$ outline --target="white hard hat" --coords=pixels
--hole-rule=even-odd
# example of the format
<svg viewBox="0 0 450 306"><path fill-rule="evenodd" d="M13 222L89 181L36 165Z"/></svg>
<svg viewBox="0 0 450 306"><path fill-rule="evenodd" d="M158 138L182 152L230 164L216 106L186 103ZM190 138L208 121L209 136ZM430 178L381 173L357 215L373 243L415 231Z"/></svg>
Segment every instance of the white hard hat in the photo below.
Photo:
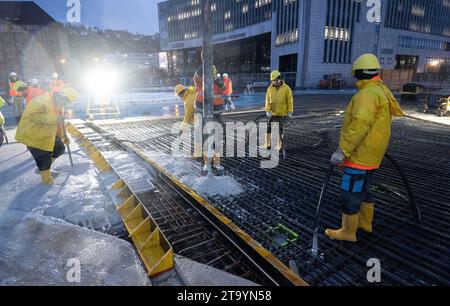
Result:
<svg viewBox="0 0 450 306"><path fill-rule="evenodd" d="M52 74L52 78L53 78L55 79L59 77L58 72L57 74L56 72Z"/></svg>
<svg viewBox="0 0 450 306"><path fill-rule="evenodd" d="M217 75L217 78L220 78L221 76L219 72Z"/></svg>
<svg viewBox="0 0 450 306"><path fill-rule="evenodd" d="M31 86L35 86L39 84L39 83L38 79L35 78L30 80L30 84Z"/></svg>
<svg viewBox="0 0 450 306"><path fill-rule="evenodd" d="M224 72L223 77L229 77L229 76L226 72L225 74Z"/></svg>
<svg viewBox="0 0 450 306"><path fill-rule="evenodd" d="M15 72L11 72L9 76L17 76L17 73Z"/></svg>

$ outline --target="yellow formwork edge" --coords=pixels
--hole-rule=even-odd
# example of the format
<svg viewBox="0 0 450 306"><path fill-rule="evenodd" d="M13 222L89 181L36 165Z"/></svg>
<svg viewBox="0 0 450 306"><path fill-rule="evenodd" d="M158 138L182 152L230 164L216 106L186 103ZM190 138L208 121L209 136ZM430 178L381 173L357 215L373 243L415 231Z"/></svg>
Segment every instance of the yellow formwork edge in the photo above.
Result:
<svg viewBox="0 0 450 306"><path fill-rule="evenodd" d="M85 139L80 145L81 147L88 148L86 147L91 146L93 145L91 141L89 139Z"/></svg>
<svg viewBox="0 0 450 306"><path fill-rule="evenodd" d="M138 227L148 216L143 206L139 203L138 204L124 219L123 217L123 219L129 233L131 233L135 231Z"/></svg>
<svg viewBox="0 0 450 306"><path fill-rule="evenodd" d="M94 153L98 151L98 149L93 145L89 146L86 149L86 150L88 154L88 155L92 155Z"/></svg>
<svg viewBox="0 0 450 306"><path fill-rule="evenodd" d="M174 268L173 249L167 239L141 203L131 191L124 181L120 178L110 189L121 189L118 197L124 199L117 209L137 249L150 277L154 277L164 272ZM95 146L72 124L67 125L69 133L82 142L80 146L85 147L86 151L96 167L100 172L111 171L113 170L109 163Z"/></svg>
<svg viewBox="0 0 450 306"><path fill-rule="evenodd" d="M125 186L125 182L121 179L120 178L117 182L112 185L111 189L117 190L118 189L123 189Z"/></svg>
<svg viewBox="0 0 450 306"><path fill-rule="evenodd" d="M122 189L118 195L118 197L123 199L124 200L128 199L130 196L134 196L133 195L131 191L127 185L125 183L125 185Z"/></svg>
<svg viewBox="0 0 450 306"><path fill-rule="evenodd" d="M125 219L133 210L137 205L137 200L135 196L133 195L128 198L121 204L119 205L117 209L122 218Z"/></svg>
<svg viewBox="0 0 450 306"><path fill-rule="evenodd" d="M150 164L152 165L167 176L182 189L189 194L212 213L220 220L243 239L243 240L263 257L296 286L308 286L310 285L297 275L289 268L285 265L274 255L237 226L205 199L181 182L173 175L167 171L158 164L149 158L140 150L136 148L131 148L134 152Z"/></svg>
<svg viewBox="0 0 450 306"><path fill-rule="evenodd" d="M156 229L148 238L140 250L138 250L142 257L148 271L149 277L154 277L160 274L169 270L173 269L174 265L173 258L173 250L170 246L163 234L161 233L159 228Z"/></svg>
<svg viewBox="0 0 450 306"><path fill-rule="evenodd" d="M119 214L121 215L126 228L136 247L142 259L150 277L154 277L163 272L173 269L174 265L173 258L173 250L169 243L158 227L153 219L149 216L141 203L133 195L118 207Z"/></svg>

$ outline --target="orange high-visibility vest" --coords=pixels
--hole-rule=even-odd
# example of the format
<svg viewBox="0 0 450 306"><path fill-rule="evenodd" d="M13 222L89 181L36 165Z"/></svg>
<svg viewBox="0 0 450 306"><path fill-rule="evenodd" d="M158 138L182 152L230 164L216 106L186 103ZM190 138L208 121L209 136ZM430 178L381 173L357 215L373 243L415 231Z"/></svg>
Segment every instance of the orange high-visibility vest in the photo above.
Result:
<svg viewBox="0 0 450 306"><path fill-rule="evenodd" d="M225 85L224 95L229 96L227 95L232 95L233 93L233 91L232 80L228 78L224 78L224 87Z"/></svg>
<svg viewBox="0 0 450 306"><path fill-rule="evenodd" d="M39 88L28 87L26 91L25 90L26 100L26 105L28 105L31 101L33 99L39 96L41 96L45 94L45 92L43 89Z"/></svg>
<svg viewBox="0 0 450 306"><path fill-rule="evenodd" d="M10 88L9 92L9 96L14 97L19 97L23 96L23 94L13 89L13 87L15 83L16 82L9 82L9 86Z"/></svg>
<svg viewBox="0 0 450 306"><path fill-rule="evenodd" d="M194 83L198 94L196 100L197 102L204 103L203 79L203 77L198 75L197 72L194 78ZM222 105L224 104L223 95L223 89L218 86L216 82L214 82L214 100L213 105L216 106Z"/></svg>
<svg viewBox="0 0 450 306"><path fill-rule="evenodd" d="M57 81L51 80L49 84L49 87L52 92L58 92L62 90L65 86L65 85L64 81L60 80L55 80Z"/></svg>

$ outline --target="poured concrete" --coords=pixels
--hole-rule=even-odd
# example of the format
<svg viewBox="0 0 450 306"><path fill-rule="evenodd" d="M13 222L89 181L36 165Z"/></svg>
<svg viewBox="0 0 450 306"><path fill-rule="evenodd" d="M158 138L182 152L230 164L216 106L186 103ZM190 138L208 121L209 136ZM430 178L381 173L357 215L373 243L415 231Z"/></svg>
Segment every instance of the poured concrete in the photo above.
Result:
<svg viewBox="0 0 450 306"><path fill-rule="evenodd" d="M175 254L175 264L176 270L185 285L190 286L258 286L258 285L250 281L233 275L206 265L201 264L181 256Z"/></svg>
<svg viewBox="0 0 450 306"><path fill-rule="evenodd" d="M32 213L27 213L11 210L0 216L0 285L35 285L39 286L50 285L117 286L121 285L136 286L147 286L151 284L131 244L123 240L107 235L73 225L57 219ZM79 283L76 276L79 275Z"/></svg>

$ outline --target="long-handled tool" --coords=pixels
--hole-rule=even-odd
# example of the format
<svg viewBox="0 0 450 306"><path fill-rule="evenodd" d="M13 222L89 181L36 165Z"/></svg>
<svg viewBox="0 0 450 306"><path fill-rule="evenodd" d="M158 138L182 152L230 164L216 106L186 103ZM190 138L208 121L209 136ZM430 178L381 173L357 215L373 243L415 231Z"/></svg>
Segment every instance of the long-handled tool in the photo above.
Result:
<svg viewBox="0 0 450 306"><path fill-rule="evenodd" d="M70 146L68 143L66 146L68 153L70 161L72 168L74 165L74 164L71 152ZM69 139L68 136L65 125L65 120L63 120L62 125L63 134L65 139Z"/></svg>
<svg viewBox="0 0 450 306"><path fill-rule="evenodd" d="M315 221L314 226L314 230L312 242L311 254L314 258L318 258L319 254L319 243L318 238L319 240L319 235L320 217L322 209L322 204L324 197L329 185L333 172L335 166L331 164L330 165L325 178L320 195L319 200L317 207Z"/></svg>
<svg viewBox="0 0 450 306"><path fill-rule="evenodd" d="M9 140L7 136L6 130L5 130L3 125L1 125L1 129L4 136L4 138L6 142L6 144L9 144Z"/></svg>

